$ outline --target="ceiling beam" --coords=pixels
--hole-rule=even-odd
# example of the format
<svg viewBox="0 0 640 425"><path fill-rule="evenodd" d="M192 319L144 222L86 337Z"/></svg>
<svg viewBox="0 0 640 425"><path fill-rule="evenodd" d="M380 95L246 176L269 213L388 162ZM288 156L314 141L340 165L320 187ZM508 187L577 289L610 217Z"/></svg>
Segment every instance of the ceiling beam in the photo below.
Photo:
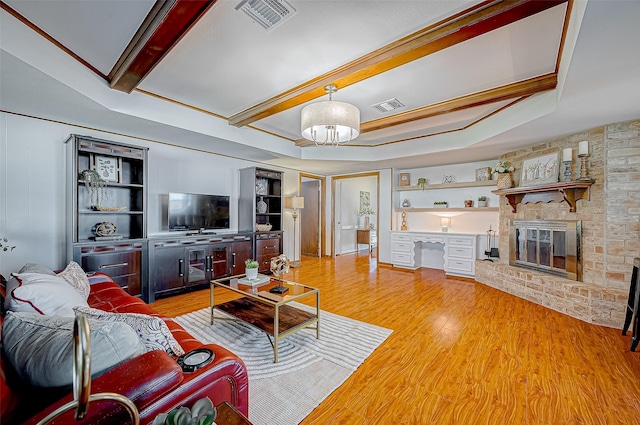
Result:
<svg viewBox="0 0 640 425"><path fill-rule="evenodd" d="M497 0L484 2L462 12L412 34L340 67L269 99L230 117L229 124L239 127L246 125L325 95L324 86L333 83L339 88L343 88L468 40L568 1L569 0Z"/></svg>
<svg viewBox="0 0 640 425"><path fill-rule="evenodd" d="M360 127L360 134L362 134L437 116L444 114L502 101L524 97L556 88L557 84L557 76L555 72L537 77L497 87L422 107L362 123ZM311 146L315 143L305 139L299 139L294 142L299 147Z"/></svg>
<svg viewBox="0 0 640 425"><path fill-rule="evenodd" d="M553 73L505 85L422 107L362 123L360 129L360 133L371 132L403 124L444 114L502 101L530 95L556 88L557 84L557 75Z"/></svg>
<svg viewBox="0 0 640 425"><path fill-rule="evenodd" d="M129 93L138 86L141 82L163 58L182 38L217 0L157 0L142 24L108 76L111 88Z"/></svg>

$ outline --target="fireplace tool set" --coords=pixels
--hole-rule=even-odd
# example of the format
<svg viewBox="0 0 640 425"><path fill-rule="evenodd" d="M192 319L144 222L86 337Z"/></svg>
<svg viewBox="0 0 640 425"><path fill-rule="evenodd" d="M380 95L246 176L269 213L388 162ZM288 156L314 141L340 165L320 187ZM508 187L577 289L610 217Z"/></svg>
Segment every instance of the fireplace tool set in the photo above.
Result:
<svg viewBox="0 0 640 425"><path fill-rule="evenodd" d="M486 258L483 260L488 261L493 261L493 258L498 258L499 256L498 248L496 244L496 231L491 229L491 224L487 232L487 236L485 254Z"/></svg>

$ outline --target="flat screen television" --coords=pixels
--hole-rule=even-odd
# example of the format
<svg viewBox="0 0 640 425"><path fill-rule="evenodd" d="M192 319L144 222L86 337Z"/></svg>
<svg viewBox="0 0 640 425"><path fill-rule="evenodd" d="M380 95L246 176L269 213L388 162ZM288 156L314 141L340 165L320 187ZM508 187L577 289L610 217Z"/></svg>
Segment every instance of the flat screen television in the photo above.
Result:
<svg viewBox="0 0 640 425"><path fill-rule="evenodd" d="M229 216L229 196L221 195L195 194L183 193L169 193L168 208L168 224L169 230L175 231L207 229L229 229L230 225Z"/></svg>

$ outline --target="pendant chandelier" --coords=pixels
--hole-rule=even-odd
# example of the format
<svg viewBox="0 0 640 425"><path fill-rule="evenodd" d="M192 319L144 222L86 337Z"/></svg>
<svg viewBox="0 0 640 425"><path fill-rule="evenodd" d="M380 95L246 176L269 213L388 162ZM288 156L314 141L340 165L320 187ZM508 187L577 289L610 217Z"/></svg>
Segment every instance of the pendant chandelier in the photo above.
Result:
<svg viewBox="0 0 640 425"><path fill-rule="evenodd" d="M329 94L329 101L322 101L305 106L302 110L301 115L301 130L303 138L313 141L318 147L330 144L334 146L338 146L346 143L354 139L359 135L360 129L360 112L357 107L346 102L332 101L332 94L336 92L338 88L333 84L325 86L325 92Z"/></svg>

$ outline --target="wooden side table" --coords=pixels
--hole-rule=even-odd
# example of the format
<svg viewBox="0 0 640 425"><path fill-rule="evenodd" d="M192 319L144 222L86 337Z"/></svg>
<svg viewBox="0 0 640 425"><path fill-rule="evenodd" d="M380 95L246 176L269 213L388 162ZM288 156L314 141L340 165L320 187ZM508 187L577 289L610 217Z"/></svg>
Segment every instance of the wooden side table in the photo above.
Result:
<svg viewBox="0 0 640 425"><path fill-rule="evenodd" d="M215 422L218 425L252 425L250 421L232 405L226 402L224 402L216 406L217 416Z"/></svg>
<svg viewBox="0 0 640 425"><path fill-rule="evenodd" d="M368 229L357 229L357 245L364 244L368 246L369 253L372 249L371 244L371 236L370 232L372 232Z"/></svg>

